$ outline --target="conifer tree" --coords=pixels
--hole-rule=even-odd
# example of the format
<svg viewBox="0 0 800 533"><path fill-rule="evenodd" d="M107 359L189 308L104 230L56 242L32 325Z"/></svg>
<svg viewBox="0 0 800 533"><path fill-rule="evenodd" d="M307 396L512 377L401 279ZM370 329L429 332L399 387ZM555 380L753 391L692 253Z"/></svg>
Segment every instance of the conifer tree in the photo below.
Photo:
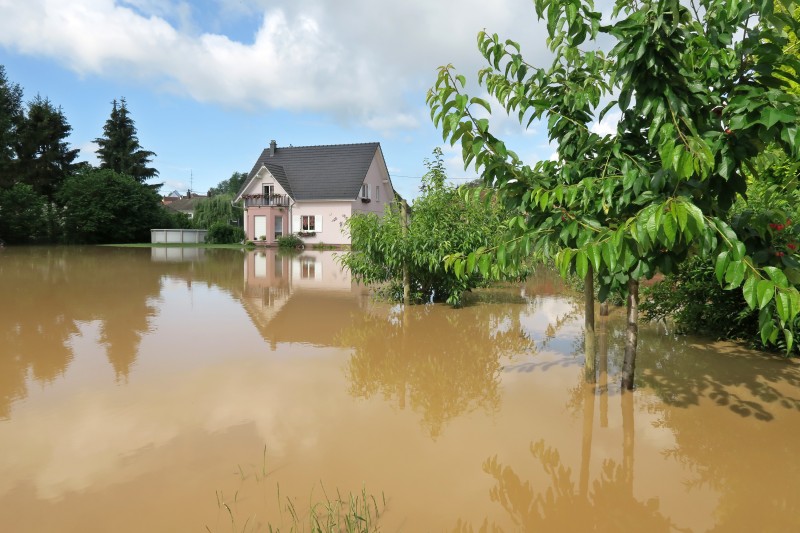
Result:
<svg viewBox="0 0 800 533"><path fill-rule="evenodd" d="M48 202L53 202L57 191L62 183L76 168L74 161L78 155L79 149L70 149L67 139L72 129L61 109L56 107L47 99L37 95L28 105L27 112L16 129L16 136L14 147L16 153L15 170L15 181L31 185L35 191L47 198Z"/></svg>
<svg viewBox="0 0 800 533"><path fill-rule="evenodd" d="M129 175L141 183L158 175L158 171L154 168L147 166L156 154L154 152L142 149L137 136L137 131L133 120L130 116L125 99L121 98L119 102L113 100L111 114L103 128L103 136L94 140L99 147L96 151L101 162L100 168L113 170L118 173Z"/></svg>
<svg viewBox="0 0 800 533"><path fill-rule="evenodd" d="M23 116L22 99L22 90L19 85L8 81L4 66L0 65L0 187L6 188L11 186L15 183L13 164L14 158L14 141L18 124Z"/></svg>

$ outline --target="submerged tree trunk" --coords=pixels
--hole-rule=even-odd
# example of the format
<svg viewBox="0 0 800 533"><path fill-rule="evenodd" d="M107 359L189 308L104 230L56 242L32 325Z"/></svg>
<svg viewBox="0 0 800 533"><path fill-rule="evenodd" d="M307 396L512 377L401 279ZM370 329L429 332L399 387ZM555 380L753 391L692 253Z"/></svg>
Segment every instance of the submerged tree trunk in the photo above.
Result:
<svg viewBox="0 0 800 533"><path fill-rule="evenodd" d="M585 276L584 289L585 310L584 314L585 320L584 326L585 336L585 381L588 383L595 383L596 379L595 360L596 356L595 343L595 331L594 298L593 268L590 263Z"/></svg>
<svg viewBox="0 0 800 533"><path fill-rule="evenodd" d="M608 428L608 340L607 323L605 319L602 319L598 334L599 384L600 406L599 412L600 418L600 428Z"/></svg>
<svg viewBox="0 0 800 533"><path fill-rule="evenodd" d="M595 386L589 383L583 383L583 416L582 439L581 462L579 485L580 495L585 498L588 496L589 477L591 462L591 458L593 431L595 403Z"/></svg>
<svg viewBox="0 0 800 533"><path fill-rule="evenodd" d="M600 316L608 316L609 312L609 305L607 300L600 303Z"/></svg>
<svg viewBox="0 0 800 533"><path fill-rule="evenodd" d="M634 399L633 394L628 391L623 389L621 396L621 402L623 433L623 452L622 469L625 489L629 497L633 498L634 464L635 445L634 408Z"/></svg>
<svg viewBox="0 0 800 533"><path fill-rule="evenodd" d="M625 390L633 390L634 384L635 361L637 349L638 331L638 296L639 282L631 278L628 282L627 311L627 328L625 348L622 369L622 388Z"/></svg>
<svg viewBox="0 0 800 533"><path fill-rule="evenodd" d="M402 269L403 283L403 301L406 306L410 305L410 275L407 261L404 260ZM404 199L401 204L402 229L404 240L406 240L408 229L408 204Z"/></svg>

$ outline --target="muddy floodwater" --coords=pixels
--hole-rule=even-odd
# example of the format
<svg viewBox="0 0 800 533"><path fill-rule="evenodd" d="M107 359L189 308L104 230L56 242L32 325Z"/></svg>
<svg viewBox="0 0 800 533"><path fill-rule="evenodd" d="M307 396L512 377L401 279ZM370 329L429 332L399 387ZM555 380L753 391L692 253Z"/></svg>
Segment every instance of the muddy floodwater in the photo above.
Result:
<svg viewBox="0 0 800 533"><path fill-rule="evenodd" d="M406 308L376 301L339 269L332 252L306 252L290 258L273 252L176 248L9 248L0 250L0 532L190 532L269 531L269 524L286 529L289 502L299 515L327 497L365 492L379 502L381 531L646 531L800 531L800 370L798 364L726 344L678 336L663 325L642 325L635 394L621 394L618 385L625 325L620 308L598 321L596 386L584 384L582 301L563 287L556 276L543 271L525 284L475 292L462 310L431 304Z"/></svg>

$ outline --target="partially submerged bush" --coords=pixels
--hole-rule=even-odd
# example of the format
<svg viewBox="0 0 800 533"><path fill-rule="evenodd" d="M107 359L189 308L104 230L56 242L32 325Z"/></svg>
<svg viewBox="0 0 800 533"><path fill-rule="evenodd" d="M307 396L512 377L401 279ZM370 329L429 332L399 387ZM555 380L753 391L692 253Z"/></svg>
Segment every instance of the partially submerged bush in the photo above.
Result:
<svg viewBox="0 0 800 533"><path fill-rule="evenodd" d="M284 249L294 249L303 246L303 242L301 238L293 234L288 235L283 235L277 239L278 247Z"/></svg>
<svg viewBox="0 0 800 533"><path fill-rule="evenodd" d="M243 229L239 227L230 225L223 222L216 222L209 227L206 239L206 243L217 244L229 244L242 242L245 238L245 234Z"/></svg>

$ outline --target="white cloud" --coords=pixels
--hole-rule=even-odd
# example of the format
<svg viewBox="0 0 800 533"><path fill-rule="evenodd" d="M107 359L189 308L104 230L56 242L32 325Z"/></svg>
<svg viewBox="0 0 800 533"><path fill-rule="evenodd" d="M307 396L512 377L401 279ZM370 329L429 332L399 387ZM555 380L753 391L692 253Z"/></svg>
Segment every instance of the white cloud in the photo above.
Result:
<svg viewBox="0 0 800 533"><path fill-rule="evenodd" d="M601 121L593 123L590 129L593 132L599 135L614 135L617 131L617 126L621 118L621 112L609 112Z"/></svg>
<svg viewBox="0 0 800 533"><path fill-rule="evenodd" d="M489 9L479 0L411 1L386 3L369 0L344 0L336 3L313 0L216 1L222 17L254 17L261 24L248 42L197 28L198 17L191 14L192 3L145 0L28 0L24 2L0 0L0 45L24 54L51 58L79 74L90 74L115 79L128 78L202 101L246 109L272 108L304 112L324 112L346 122L354 122L379 130L417 127L426 88L434 83L436 66L452 62L466 75L473 77L483 62L475 47L475 34L484 27L509 38L522 40L527 59L540 64L546 55L530 0L496 0Z"/></svg>

